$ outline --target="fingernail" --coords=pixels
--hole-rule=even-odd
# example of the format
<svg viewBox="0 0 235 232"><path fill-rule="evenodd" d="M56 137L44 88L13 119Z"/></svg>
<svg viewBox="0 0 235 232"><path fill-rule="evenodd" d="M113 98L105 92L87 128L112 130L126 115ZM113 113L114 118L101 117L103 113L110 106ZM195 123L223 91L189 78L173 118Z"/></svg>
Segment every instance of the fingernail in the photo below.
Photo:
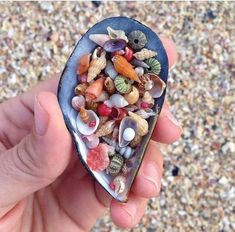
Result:
<svg viewBox="0 0 235 232"><path fill-rule="evenodd" d="M163 115L167 117L172 123L178 127L182 128L181 127L181 125L180 124L170 111L166 109L163 109Z"/></svg>
<svg viewBox="0 0 235 232"><path fill-rule="evenodd" d="M49 120L49 116L45 109L43 107L40 103L39 97L35 96L34 115L35 113L35 128L36 132L39 136L43 136L46 132L48 127Z"/></svg>
<svg viewBox="0 0 235 232"><path fill-rule="evenodd" d="M155 189L155 192L159 192L160 191L160 187L159 184L161 181L160 176L159 178L159 174L157 170L157 167L153 166L155 165L149 164L148 164L143 172L143 176L145 180L152 184Z"/></svg>

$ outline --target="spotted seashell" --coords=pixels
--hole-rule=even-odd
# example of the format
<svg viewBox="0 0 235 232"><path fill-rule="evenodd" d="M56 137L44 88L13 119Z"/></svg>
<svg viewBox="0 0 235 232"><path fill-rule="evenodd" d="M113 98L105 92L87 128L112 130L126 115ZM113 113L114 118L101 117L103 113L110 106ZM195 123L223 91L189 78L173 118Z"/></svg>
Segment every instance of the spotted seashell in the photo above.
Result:
<svg viewBox="0 0 235 232"><path fill-rule="evenodd" d="M80 95L78 96L76 96L72 98L72 105L75 110L79 111L81 107L84 107L85 105L85 100L84 96Z"/></svg>
<svg viewBox="0 0 235 232"><path fill-rule="evenodd" d="M130 81L131 80L129 80L123 76L120 75L116 77L114 81L115 86L118 92L123 93L121 94L129 93L132 89L132 85Z"/></svg>
<svg viewBox="0 0 235 232"><path fill-rule="evenodd" d="M127 36L126 36L124 31L122 30L116 30L110 27L107 27L108 34L111 39L122 39L126 41L127 43L128 41L128 40Z"/></svg>
<svg viewBox="0 0 235 232"><path fill-rule="evenodd" d="M161 65L159 61L156 59L154 58L150 58L145 61L148 66L149 64L149 68L146 69L145 68L146 72L150 73L154 73L158 75L161 71Z"/></svg>
<svg viewBox="0 0 235 232"><path fill-rule="evenodd" d="M124 161L123 157L119 154L114 154L116 155L112 155L114 156L112 157L108 167L106 170L107 174L109 174L113 176L114 176L118 175L122 168Z"/></svg>
<svg viewBox="0 0 235 232"><path fill-rule="evenodd" d="M128 35L129 44L132 48L137 50L142 48L146 45L147 41L146 35L141 31L137 30L133 31Z"/></svg>
<svg viewBox="0 0 235 232"><path fill-rule="evenodd" d="M142 136L141 136L137 134L136 135L132 141L130 142L129 146L133 148L135 148L141 145L142 140Z"/></svg>
<svg viewBox="0 0 235 232"><path fill-rule="evenodd" d="M135 113L144 119L146 119L152 116L155 116L156 114L156 112L151 109L141 109L135 112Z"/></svg>
<svg viewBox="0 0 235 232"><path fill-rule="evenodd" d="M78 84L75 88L74 90L75 94L79 96L80 95L85 95L85 92L89 85L87 84L89 83L81 83L83 84Z"/></svg>
<svg viewBox="0 0 235 232"><path fill-rule="evenodd" d="M149 65L148 65L144 62L140 60L136 59L132 59L131 63L132 65L141 67L145 68L149 68Z"/></svg>
<svg viewBox="0 0 235 232"><path fill-rule="evenodd" d="M144 48L142 50L133 54L133 56L139 60L145 60L156 56L157 54L157 52Z"/></svg>
<svg viewBox="0 0 235 232"><path fill-rule="evenodd" d="M111 61L107 61L107 64L105 68L105 74L109 76L110 78L114 79L118 74L113 65Z"/></svg>
<svg viewBox="0 0 235 232"><path fill-rule="evenodd" d="M112 180L111 186L113 186L114 191L116 194L120 194L124 192L125 191L126 181L126 177L119 175L121 176L116 176L113 181Z"/></svg>

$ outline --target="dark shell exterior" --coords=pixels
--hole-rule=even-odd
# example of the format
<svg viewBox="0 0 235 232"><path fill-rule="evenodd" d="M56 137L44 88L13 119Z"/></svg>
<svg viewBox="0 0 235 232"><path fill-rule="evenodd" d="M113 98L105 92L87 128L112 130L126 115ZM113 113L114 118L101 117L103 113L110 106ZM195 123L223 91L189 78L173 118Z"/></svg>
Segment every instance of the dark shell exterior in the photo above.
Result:
<svg viewBox="0 0 235 232"><path fill-rule="evenodd" d="M78 84L78 79L76 74L78 61L81 56L94 50L97 45L89 39L89 34L107 34L107 27L117 28L121 30L124 30L127 35L134 30L141 30L146 35L147 41L146 48L157 51L157 58L161 65L161 71L159 75L164 82L167 83L168 71L168 61L166 52L159 38L151 29L137 21L126 17L111 17L113 18L108 18L96 24L85 33L76 46L68 60L62 73L58 88L58 99L64 118L67 127L73 138L73 140L78 155L81 161L90 173L102 187L116 199L122 202L126 202L128 198L128 194L132 184L137 174L144 156L145 151L156 123L158 117L151 117L149 121L150 129L149 127L149 132L144 138L140 146L133 159L133 165L127 178L126 187L125 191L120 194L116 194L112 188L109 185L111 177L102 172L94 172L90 170L86 162L87 149L81 137L81 134L77 131L76 124L77 111L72 108L71 101L74 95L74 89ZM162 109L166 91L165 90L161 97L155 100L155 107L159 107L159 111Z"/></svg>

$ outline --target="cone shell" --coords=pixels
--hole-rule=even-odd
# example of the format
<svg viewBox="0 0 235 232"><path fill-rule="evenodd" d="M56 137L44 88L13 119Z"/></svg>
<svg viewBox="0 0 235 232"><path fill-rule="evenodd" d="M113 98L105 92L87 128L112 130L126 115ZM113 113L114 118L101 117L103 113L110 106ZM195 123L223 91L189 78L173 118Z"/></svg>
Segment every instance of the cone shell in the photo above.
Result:
<svg viewBox="0 0 235 232"><path fill-rule="evenodd" d="M81 119L84 123L88 123L89 121L89 114L88 113L84 107L81 107L80 110L79 114Z"/></svg>
<svg viewBox="0 0 235 232"><path fill-rule="evenodd" d="M90 62L91 53L87 54L86 54L81 57L78 64L77 70L77 74L80 75L86 72L87 72L88 68L89 68Z"/></svg>
<svg viewBox="0 0 235 232"><path fill-rule="evenodd" d="M129 93L124 95L124 97L129 104L134 104L138 101L139 97L139 92L137 88L133 86L132 89L133 90Z"/></svg>
<svg viewBox="0 0 235 232"><path fill-rule="evenodd" d="M144 95L142 99L143 102L150 104L154 104L154 100L150 93L147 91L144 93Z"/></svg>
<svg viewBox="0 0 235 232"><path fill-rule="evenodd" d="M127 36L126 36L124 31L122 30L116 30L110 27L107 27L108 34L111 39L122 39L126 41L127 43L128 41Z"/></svg>
<svg viewBox="0 0 235 232"><path fill-rule="evenodd" d="M131 64L123 57L119 55L115 55L112 59L116 71L125 77L129 78L131 80L138 82L140 82L139 78L136 73L134 69L133 69Z"/></svg>
<svg viewBox="0 0 235 232"><path fill-rule="evenodd" d="M90 66L88 70L88 74L87 81L90 82L96 77L97 77L98 73L99 75L101 71L105 68L106 64L106 52L104 51L102 51L101 55L99 55L101 56L91 60Z"/></svg>
<svg viewBox="0 0 235 232"><path fill-rule="evenodd" d="M91 34L90 36L89 34L89 39L96 43L97 44L102 47L106 41L110 40L109 36L105 34Z"/></svg>
<svg viewBox="0 0 235 232"><path fill-rule="evenodd" d="M115 126L115 121L113 120L111 121L109 121L102 125L98 131L96 133L97 136L100 137L108 135L112 133Z"/></svg>
<svg viewBox="0 0 235 232"><path fill-rule="evenodd" d="M141 136L137 134L136 134L135 138L130 142L129 146L133 148L136 148L138 145L139 147L142 141L142 136Z"/></svg>
<svg viewBox="0 0 235 232"><path fill-rule="evenodd" d="M143 136L147 134L148 132L148 130L149 126L147 121L138 115L132 112L128 112L131 117L137 122L137 134L140 134L138 135Z"/></svg>
<svg viewBox="0 0 235 232"><path fill-rule="evenodd" d="M157 54L157 52L144 48L142 50L133 54L133 56L139 60L145 60L156 56Z"/></svg>
<svg viewBox="0 0 235 232"><path fill-rule="evenodd" d="M109 77L107 77L104 82L104 88L109 94L113 94L116 90L114 83L114 81ZM105 100L107 100L106 98Z"/></svg>
<svg viewBox="0 0 235 232"><path fill-rule="evenodd" d="M111 159L110 163L106 171L107 171L107 173L113 176L114 176L118 175L121 170L124 163L124 160L122 156L118 154L115 154Z"/></svg>
<svg viewBox="0 0 235 232"><path fill-rule="evenodd" d="M88 83L82 83L84 84L79 84L75 87L75 91L74 89L75 94L79 96L80 95L85 95L85 92L88 87Z"/></svg>
<svg viewBox="0 0 235 232"><path fill-rule="evenodd" d="M164 81L162 80L161 79L161 78L154 74L151 74L151 79L153 80L154 84L153 88L150 90L149 91L149 92L153 98L157 98L161 97L161 96L163 93L166 87L166 85Z"/></svg>
<svg viewBox="0 0 235 232"><path fill-rule="evenodd" d="M99 104L98 103L91 100L90 101L86 101L86 108L94 111L95 112L96 112Z"/></svg>
<svg viewBox="0 0 235 232"><path fill-rule="evenodd" d="M98 79L94 82L90 84L88 88L87 88L85 92L85 96L87 101L97 99L102 92L103 88L104 80L103 78L100 78Z"/></svg>

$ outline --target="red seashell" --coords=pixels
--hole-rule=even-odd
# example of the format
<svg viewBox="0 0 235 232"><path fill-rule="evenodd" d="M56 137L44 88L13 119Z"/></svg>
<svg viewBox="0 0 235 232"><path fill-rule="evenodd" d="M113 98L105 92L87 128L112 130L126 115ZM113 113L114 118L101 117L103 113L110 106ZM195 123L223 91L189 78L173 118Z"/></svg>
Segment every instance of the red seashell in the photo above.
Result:
<svg viewBox="0 0 235 232"><path fill-rule="evenodd" d="M96 126L96 122L94 121L90 121L89 123L89 127L95 127Z"/></svg>
<svg viewBox="0 0 235 232"><path fill-rule="evenodd" d="M98 114L101 116L109 116L112 112L112 108L107 106L107 105L103 103L99 105L97 109Z"/></svg>
<svg viewBox="0 0 235 232"><path fill-rule="evenodd" d="M131 61L133 58L133 51L130 47L126 47L125 50L125 52L124 57L125 57L127 61Z"/></svg>
<svg viewBox="0 0 235 232"><path fill-rule="evenodd" d="M125 109L113 107L112 110L111 115L110 113L110 117L116 120L116 121L120 121L125 117L127 116L127 111Z"/></svg>
<svg viewBox="0 0 235 232"><path fill-rule="evenodd" d="M151 108L151 104L144 102L143 101L140 105L141 108L144 109Z"/></svg>

